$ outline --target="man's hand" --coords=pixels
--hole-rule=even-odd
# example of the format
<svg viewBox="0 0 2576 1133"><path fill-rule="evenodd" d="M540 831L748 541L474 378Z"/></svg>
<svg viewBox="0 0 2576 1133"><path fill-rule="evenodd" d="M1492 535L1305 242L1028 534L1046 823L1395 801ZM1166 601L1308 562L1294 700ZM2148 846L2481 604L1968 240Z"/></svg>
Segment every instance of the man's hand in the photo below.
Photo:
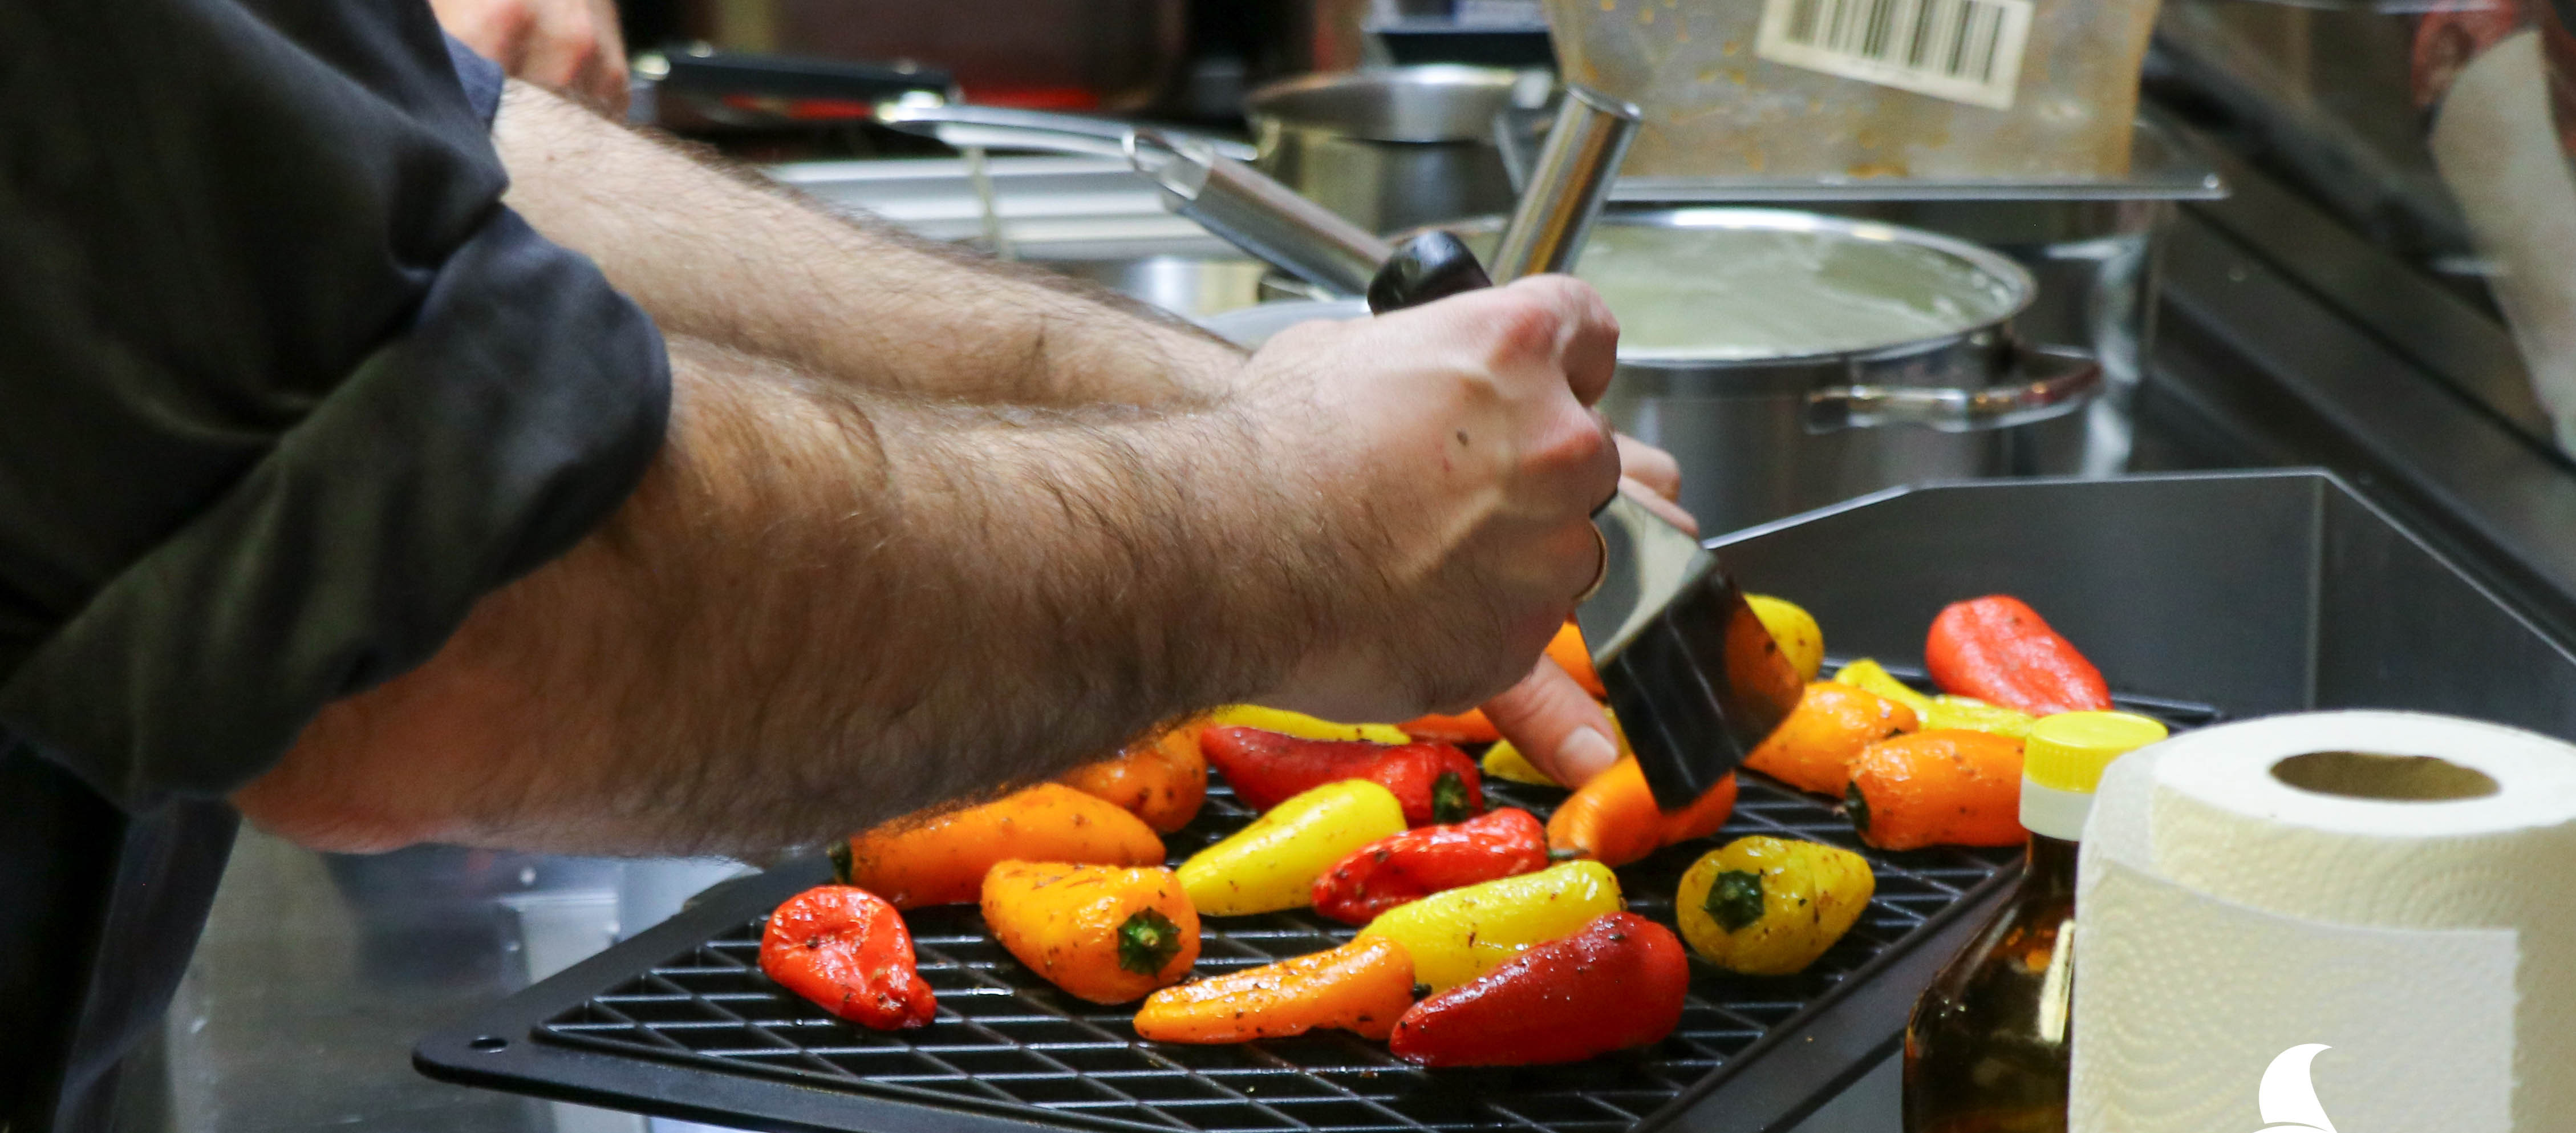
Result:
<svg viewBox="0 0 2576 1133"><path fill-rule="evenodd" d="M1482 707L1489 720L1536 766L1560 783L1577 788L1614 764L1619 756L1610 719L1588 693L1550 659L1542 656L1526 677ZM1698 529L1695 519L1677 505L1680 482L1678 463L1667 453L1622 434L1617 437L1623 474L1620 490L1695 535Z"/></svg>
<svg viewBox="0 0 2576 1133"><path fill-rule="evenodd" d="M430 0L441 26L476 52L499 63L509 76L577 99L613 117L623 117L629 102L629 70L614 0Z"/></svg>
<svg viewBox="0 0 2576 1133"><path fill-rule="evenodd" d="M1273 447L1263 458L1294 482L1284 485L1328 504L1313 533L1337 555L1370 566L1345 584L1361 588L1333 605L1347 620L1333 625L1270 701L1339 720L1410 716L1426 704L1456 710L1510 685L1565 620L1600 564L1587 514L1615 489L1620 464L1606 424L1588 407L1605 389L1615 363L1617 324L1596 291L1568 277L1544 276L1368 320L1299 325L1270 340L1248 365L1242 392Z"/></svg>

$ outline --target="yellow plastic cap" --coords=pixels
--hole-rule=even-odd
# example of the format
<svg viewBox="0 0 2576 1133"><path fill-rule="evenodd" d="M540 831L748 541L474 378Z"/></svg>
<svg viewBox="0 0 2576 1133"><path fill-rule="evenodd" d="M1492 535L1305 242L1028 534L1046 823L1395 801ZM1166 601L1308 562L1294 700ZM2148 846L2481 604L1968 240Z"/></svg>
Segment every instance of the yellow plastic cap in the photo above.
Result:
<svg viewBox="0 0 2576 1133"><path fill-rule="evenodd" d="M2164 740L2169 734L2165 724L2145 716L2113 711L2079 711L2044 716L2031 727L2024 744L2024 775L2033 783L2056 790L2090 794L2096 790L2105 767L2128 751Z"/></svg>

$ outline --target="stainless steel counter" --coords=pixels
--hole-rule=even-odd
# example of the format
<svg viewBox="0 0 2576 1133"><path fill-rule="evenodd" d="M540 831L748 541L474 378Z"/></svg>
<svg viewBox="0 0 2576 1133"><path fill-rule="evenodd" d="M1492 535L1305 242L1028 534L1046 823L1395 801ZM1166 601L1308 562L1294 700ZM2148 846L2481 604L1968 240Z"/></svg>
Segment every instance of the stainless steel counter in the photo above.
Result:
<svg viewBox="0 0 2576 1133"><path fill-rule="evenodd" d="M647 1133L640 1118L436 1083L411 1071L408 1051L423 1033L612 943L622 922L641 928L676 911L685 895L743 869L734 863L686 860L614 861L422 847L376 856L325 855L246 829L234 851L208 925L170 1012L162 1046L138 1060L120 1116L124 1129L215 1133L339 1129L470 1133ZM655 1133L697 1128L663 1121Z"/></svg>

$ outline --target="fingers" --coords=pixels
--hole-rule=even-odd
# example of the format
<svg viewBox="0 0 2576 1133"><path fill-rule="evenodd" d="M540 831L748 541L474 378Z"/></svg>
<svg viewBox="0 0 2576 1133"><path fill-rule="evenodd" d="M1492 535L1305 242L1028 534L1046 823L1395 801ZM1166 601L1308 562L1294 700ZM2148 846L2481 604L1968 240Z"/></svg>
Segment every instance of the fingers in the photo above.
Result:
<svg viewBox="0 0 2576 1133"><path fill-rule="evenodd" d="M1680 469L1677 461L1670 453L1625 434L1616 434L1615 439L1621 459L1623 475L1665 499L1677 502L1681 481Z"/></svg>
<svg viewBox="0 0 2576 1133"><path fill-rule="evenodd" d="M622 107L626 100L626 67L614 7L603 0L526 0L535 17L517 76L528 82L555 90L602 108Z"/></svg>
<svg viewBox="0 0 2576 1133"><path fill-rule="evenodd" d="M1619 325L1599 293L1588 285L1567 275L1542 275L1519 280L1501 290L1505 295L1536 302L1556 317L1557 340L1554 353L1578 402L1588 407L1599 401L1615 372Z"/></svg>
<svg viewBox="0 0 2576 1133"><path fill-rule="evenodd" d="M631 99L630 74L617 11L614 0L588 0L597 46L593 66L587 69L580 87L590 101L619 118L623 118Z"/></svg>
<svg viewBox="0 0 2576 1133"><path fill-rule="evenodd" d="M1577 787L1606 770L1619 758L1609 717L1574 680L1552 661L1542 656L1526 678L1482 706L1490 722L1538 768L1567 787Z"/></svg>
<svg viewBox="0 0 2576 1133"><path fill-rule="evenodd" d="M508 75L519 76L536 16L518 0L430 0L435 15L444 30L482 56L499 64Z"/></svg>
<svg viewBox="0 0 2576 1133"><path fill-rule="evenodd" d="M1695 536L1701 533L1695 517L1675 503L1653 489L1632 479L1623 478L1619 489L1636 502L1682 530Z"/></svg>

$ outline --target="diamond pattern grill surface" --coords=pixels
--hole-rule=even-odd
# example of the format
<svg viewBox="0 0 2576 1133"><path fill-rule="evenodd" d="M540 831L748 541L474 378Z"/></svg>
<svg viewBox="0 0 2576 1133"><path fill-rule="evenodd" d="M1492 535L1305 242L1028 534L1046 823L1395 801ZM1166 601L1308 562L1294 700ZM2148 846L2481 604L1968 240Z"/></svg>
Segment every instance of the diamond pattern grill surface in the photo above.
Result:
<svg viewBox="0 0 2576 1133"><path fill-rule="evenodd" d="M1678 877L1699 854L1740 835L1764 834L1823 842L1864 853L1876 874L1876 895L1858 925L1805 972L1789 977L1739 977L1694 959L1689 999L1678 1030L1656 1046L1563 1066L1428 1072L1395 1059L1381 1046L1338 1031L1244 1045L1200 1047L1141 1042L1131 1028L1132 1007L1100 1007L1060 993L990 940L973 905L910 912L921 973L939 995L937 1020L918 1030L883 1034L840 1021L772 983L757 968L762 921L746 922L539 1025L536 1038L568 1046L1069 1126L1116 1129L1382 1131L1541 1129L1562 1133L1623 1133L2019 856L2017 849L1886 852L1864 847L1837 808L1748 772L1732 817L1716 840L1674 846L1618 872L1630 909L1671 926ZM1356 930L1301 911L1204 921L1200 976L1263 964L1345 943ZM1250 820L1220 782L1212 782L1208 803L1194 824L1167 839L1176 861ZM1520 805L1544 816L1564 792L1488 781L1489 805ZM2154 702L2132 705L2187 725L2207 722L2208 711Z"/></svg>

